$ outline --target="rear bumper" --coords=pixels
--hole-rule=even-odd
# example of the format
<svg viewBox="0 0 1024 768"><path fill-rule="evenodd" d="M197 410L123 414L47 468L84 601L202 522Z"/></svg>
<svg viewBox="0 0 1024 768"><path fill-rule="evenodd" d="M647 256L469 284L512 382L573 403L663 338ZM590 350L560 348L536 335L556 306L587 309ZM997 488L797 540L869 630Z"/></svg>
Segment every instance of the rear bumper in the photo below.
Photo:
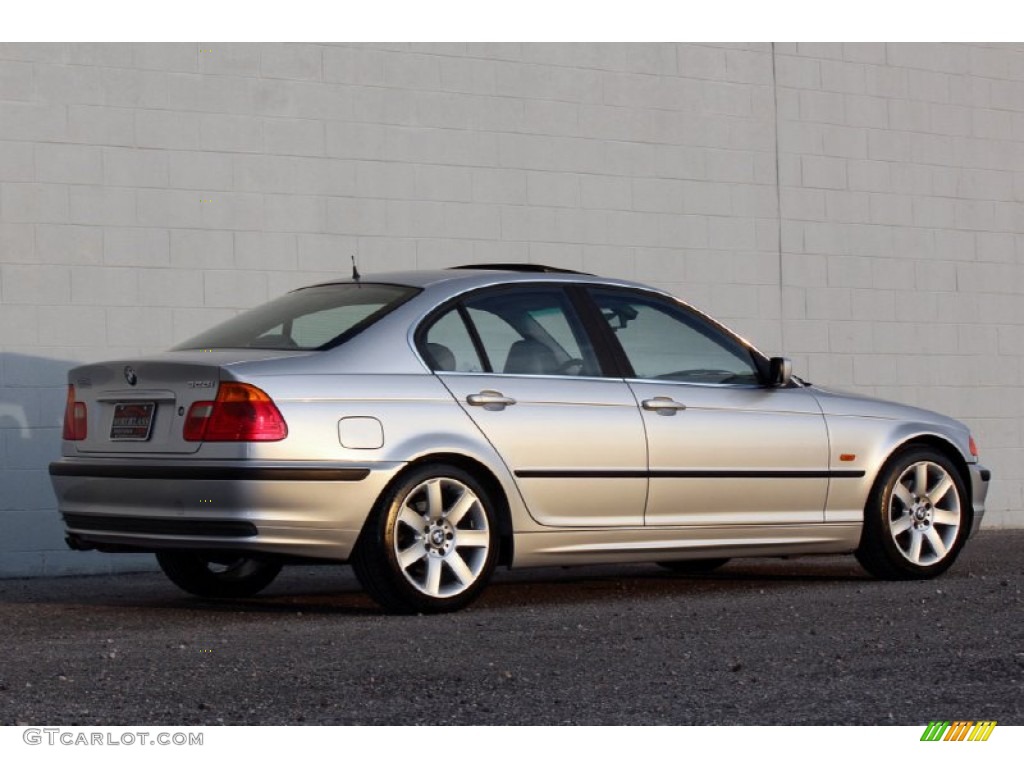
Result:
<svg viewBox="0 0 1024 768"><path fill-rule="evenodd" d="M280 464L170 460L158 463L130 460L64 459L50 464L50 474L70 543L76 549L143 551L178 549L245 552L341 561L348 559L365 521L381 492L402 466L399 462L358 466L299 462Z"/></svg>
<svg viewBox="0 0 1024 768"><path fill-rule="evenodd" d="M979 464L969 464L971 487L973 515L973 520L970 535L975 534L980 527L985 511L985 503L992 472Z"/></svg>

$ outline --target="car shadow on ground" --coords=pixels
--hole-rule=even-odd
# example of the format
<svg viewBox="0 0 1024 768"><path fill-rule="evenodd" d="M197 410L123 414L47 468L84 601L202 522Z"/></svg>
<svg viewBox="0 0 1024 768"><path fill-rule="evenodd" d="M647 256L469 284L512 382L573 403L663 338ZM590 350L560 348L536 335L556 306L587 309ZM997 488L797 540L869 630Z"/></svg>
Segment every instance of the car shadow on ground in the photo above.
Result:
<svg viewBox="0 0 1024 768"><path fill-rule="evenodd" d="M552 607L592 600L606 604L651 599L741 595L769 591L815 588L828 584L847 585L872 581L851 558L819 558L736 560L710 574L674 574L654 564L525 569L520 571L498 571L488 588L471 608L474 612L513 607ZM37 604L103 608L108 610L141 609L174 612L222 614L297 614L379 615L384 613L361 589L348 567L287 567L276 582L256 597L236 599L206 599L182 594L159 574L149 573L45 580L10 580L0 582L0 604Z"/></svg>
<svg viewBox="0 0 1024 768"><path fill-rule="evenodd" d="M674 574L654 564L535 568L510 571L500 568L479 600L466 609L473 613L566 606L584 602L627 608L638 601L713 599L719 596L733 600L786 591L805 597L848 599L852 594L869 590L883 594L903 595L953 590L955 584L977 578L1001 582L1021 568L992 555L992 550L1015 545L1024 535L1022 531L993 530L980 533L949 572L933 582L890 582L875 580L866 574L851 555L736 559L710 574ZM158 572L37 579L0 579L0 621L6 606L63 606L115 616L131 609L191 616L234 614L309 614L351 616L381 616L384 612L362 591L350 568L343 566L296 566L287 568L265 592L248 599L212 600L184 595Z"/></svg>
<svg viewBox="0 0 1024 768"><path fill-rule="evenodd" d="M871 581L856 565L818 565L807 567L768 564L759 566L737 565L709 574L687 575L673 574L656 566L584 567L534 570L498 574L471 609L476 611L514 606L550 607L592 598L604 603L662 597L683 598L709 594L748 593L752 590L791 588L801 585ZM376 614L384 612L359 587L325 583L322 588L292 592L269 592L253 598L227 601L184 598L190 606L218 612L301 613Z"/></svg>

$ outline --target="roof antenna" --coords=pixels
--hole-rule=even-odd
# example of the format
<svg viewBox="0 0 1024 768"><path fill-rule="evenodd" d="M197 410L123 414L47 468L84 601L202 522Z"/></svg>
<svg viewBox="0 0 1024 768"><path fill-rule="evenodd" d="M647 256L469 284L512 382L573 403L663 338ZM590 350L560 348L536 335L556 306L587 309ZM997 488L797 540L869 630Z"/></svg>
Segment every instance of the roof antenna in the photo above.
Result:
<svg viewBox="0 0 1024 768"><path fill-rule="evenodd" d="M358 282L361 280L361 276L358 270L354 254L351 255L352 265L352 279Z"/></svg>

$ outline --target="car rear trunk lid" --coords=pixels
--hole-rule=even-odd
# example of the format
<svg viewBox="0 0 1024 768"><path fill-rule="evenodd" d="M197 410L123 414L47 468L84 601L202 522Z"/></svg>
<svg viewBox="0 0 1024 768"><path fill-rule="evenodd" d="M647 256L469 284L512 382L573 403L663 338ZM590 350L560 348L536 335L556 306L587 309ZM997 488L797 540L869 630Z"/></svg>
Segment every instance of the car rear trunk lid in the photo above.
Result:
<svg viewBox="0 0 1024 768"><path fill-rule="evenodd" d="M309 354L268 350L212 350L207 353L170 352L155 358L116 361L80 366L69 372L69 384L74 387L75 400L87 404L87 438L72 443L78 453L122 455L157 454L190 454L198 451L202 443L185 440L183 432L186 416L193 402L215 400L220 380L234 380L229 370L230 363Z"/></svg>

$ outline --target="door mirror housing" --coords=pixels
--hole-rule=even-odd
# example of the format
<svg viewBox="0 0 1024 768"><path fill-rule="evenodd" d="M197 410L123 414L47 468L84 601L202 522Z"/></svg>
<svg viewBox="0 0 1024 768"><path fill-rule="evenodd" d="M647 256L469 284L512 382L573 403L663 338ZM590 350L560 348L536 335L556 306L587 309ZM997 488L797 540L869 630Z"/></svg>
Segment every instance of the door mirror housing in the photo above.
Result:
<svg viewBox="0 0 1024 768"><path fill-rule="evenodd" d="M790 359L782 357L772 357L769 361L769 386L776 388L788 387L792 380L792 363Z"/></svg>

